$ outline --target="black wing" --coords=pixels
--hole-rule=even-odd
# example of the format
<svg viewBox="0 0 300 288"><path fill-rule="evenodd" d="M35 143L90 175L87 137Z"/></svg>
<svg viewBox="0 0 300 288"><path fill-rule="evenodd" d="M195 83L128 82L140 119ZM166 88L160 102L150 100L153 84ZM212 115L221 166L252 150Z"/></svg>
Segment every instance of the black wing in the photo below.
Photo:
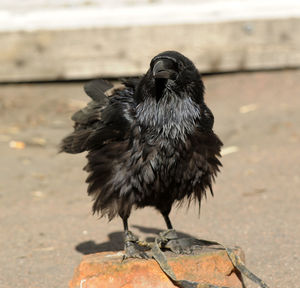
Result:
<svg viewBox="0 0 300 288"><path fill-rule="evenodd" d="M123 139L128 132L130 125L130 120L128 115L130 107L133 103L133 88L127 87L114 91L110 97L105 96L109 90L113 88L112 84L104 80L97 79L89 82L85 85L84 90L93 101L89 102L85 108L76 112L72 117L72 119L75 123L73 132L62 140L60 147L60 151L74 154L99 148L106 144Z"/></svg>

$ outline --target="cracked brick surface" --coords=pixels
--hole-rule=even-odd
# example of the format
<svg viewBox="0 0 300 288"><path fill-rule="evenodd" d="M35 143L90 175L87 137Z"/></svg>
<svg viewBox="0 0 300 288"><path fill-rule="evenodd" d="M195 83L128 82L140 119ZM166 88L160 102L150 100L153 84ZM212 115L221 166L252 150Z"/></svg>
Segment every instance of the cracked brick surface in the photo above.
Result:
<svg viewBox="0 0 300 288"><path fill-rule="evenodd" d="M76 269L73 278L69 283L69 288L97 288L101 287L114 288L144 288L142 287L168 288L175 287L168 277L164 274L155 260L129 259L122 262L122 252L102 252L84 256L84 258ZM167 254L168 262L178 279L182 279L235 288L243 288L242 282L224 250L220 250L204 249L200 254L194 255L176 255L169 253ZM242 250L237 248L236 252L244 259Z"/></svg>

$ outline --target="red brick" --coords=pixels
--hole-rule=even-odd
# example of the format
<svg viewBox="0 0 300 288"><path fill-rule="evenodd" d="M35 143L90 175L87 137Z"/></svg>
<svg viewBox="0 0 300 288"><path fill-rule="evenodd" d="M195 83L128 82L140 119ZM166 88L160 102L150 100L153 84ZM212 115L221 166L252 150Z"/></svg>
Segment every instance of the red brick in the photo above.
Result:
<svg viewBox="0 0 300 288"><path fill-rule="evenodd" d="M168 288L175 287L166 275L162 271L156 261L152 259L148 260L134 259L129 259L122 262L122 252L103 252L85 256L80 264L76 269L73 279L69 283L69 288L147 288L151 287L160 288ZM169 265L172 267L177 279L194 281L235 288L242 288L243 286L232 264L224 250L218 250L206 249L197 255L171 255L167 256ZM235 249L243 260L243 253L241 249Z"/></svg>

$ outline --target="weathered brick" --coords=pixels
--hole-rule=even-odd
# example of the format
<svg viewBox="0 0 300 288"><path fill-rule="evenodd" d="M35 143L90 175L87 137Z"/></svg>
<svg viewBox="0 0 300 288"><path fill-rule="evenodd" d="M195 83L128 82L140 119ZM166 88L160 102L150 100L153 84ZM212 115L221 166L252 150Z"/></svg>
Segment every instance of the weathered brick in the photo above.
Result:
<svg viewBox="0 0 300 288"><path fill-rule="evenodd" d="M148 260L134 259L129 259L122 262L122 252L104 252L94 254L86 255L76 269L73 279L69 283L69 288L147 288L151 287L160 288L168 288L175 287L170 280L162 271L156 261L152 259ZM181 255L167 254L168 263L172 268L177 278L187 280L235 288L242 288L243 286L238 273L234 268L225 251L221 250L203 249L198 255ZM242 259L244 258L242 250L236 247L236 253L238 253Z"/></svg>

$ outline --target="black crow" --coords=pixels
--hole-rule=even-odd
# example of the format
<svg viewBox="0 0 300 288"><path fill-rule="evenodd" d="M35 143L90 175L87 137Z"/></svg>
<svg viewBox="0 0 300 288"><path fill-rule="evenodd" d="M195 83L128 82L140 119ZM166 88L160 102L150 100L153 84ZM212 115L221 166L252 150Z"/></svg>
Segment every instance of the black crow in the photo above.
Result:
<svg viewBox="0 0 300 288"><path fill-rule="evenodd" d="M84 169L90 174L87 179L88 187L88 194L94 198L93 211L107 216L110 220L118 215L122 218L125 232L125 253L127 257L145 257L144 253L137 249L135 242L137 238L128 230L128 221L132 208L142 208L146 206L155 207L163 216L168 229L173 229L169 216L173 203L180 203L184 200L196 200L200 205L202 197L206 195L207 188L213 196L212 183L221 165L219 160L222 143L213 131L214 118L212 113L204 101L204 86L200 74L192 62L180 53L173 51L166 51L155 56L150 63L150 68L144 76L138 79L126 80L123 88L114 89L110 83L103 80L93 80L85 85L85 91L93 100L84 108L71 116L75 123L73 132L61 141L61 151L69 153L80 153L88 150L87 158L88 162Z"/></svg>

